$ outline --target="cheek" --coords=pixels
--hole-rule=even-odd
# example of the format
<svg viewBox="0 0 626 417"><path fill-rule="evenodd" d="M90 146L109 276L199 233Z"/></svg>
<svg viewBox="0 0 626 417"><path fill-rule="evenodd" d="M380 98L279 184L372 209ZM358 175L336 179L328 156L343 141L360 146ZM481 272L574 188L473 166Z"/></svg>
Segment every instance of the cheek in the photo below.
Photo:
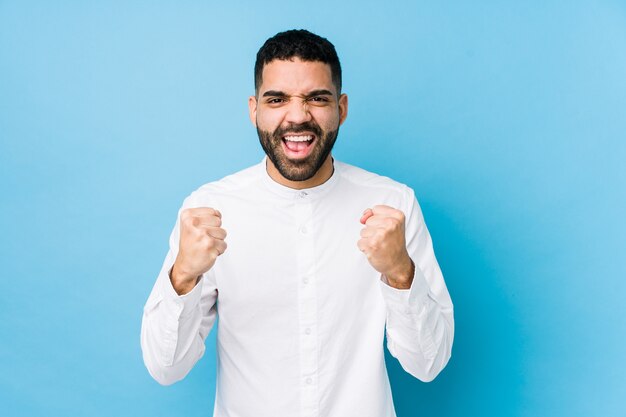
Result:
<svg viewBox="0 0 626 417"><path fill-rule="evenodd" d="M322 109L318 109L321 111L312 112L313 117L319 126L325 130L334 130L338 127L339 123L339 113L335 111L330 111Z"/></svg>
<svg viewBox="0 0 626 417"><path fill-rule="evenodd" d="M266 111L257 111L256 118L257 123L257 127L262 130L267 131L273 132L281 123L282 117L281 113L276 111Z"/></svg>

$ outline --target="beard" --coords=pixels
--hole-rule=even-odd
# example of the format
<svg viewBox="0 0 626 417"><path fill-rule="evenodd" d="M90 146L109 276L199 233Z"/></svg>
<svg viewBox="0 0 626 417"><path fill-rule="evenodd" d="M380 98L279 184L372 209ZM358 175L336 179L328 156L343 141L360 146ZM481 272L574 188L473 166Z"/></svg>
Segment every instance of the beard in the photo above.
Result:
<svg viewBox="0 0 626 417"><path fill-rule="evenodd" d="M259 129L257 124L257 131L261 145L266 154L283 177L291 181L304 181L313 177L321 167L329 155L334 145L338 135L339 127L334 130L323 132L317 123L307 122L300 124L292 124L284 128L279 127L273 132L266 131ZM313 132L315 136L314 148L306 158L296 160L290 159L283 153L282 143L283 137L287 134L294 134L302 132Z"/></svg>

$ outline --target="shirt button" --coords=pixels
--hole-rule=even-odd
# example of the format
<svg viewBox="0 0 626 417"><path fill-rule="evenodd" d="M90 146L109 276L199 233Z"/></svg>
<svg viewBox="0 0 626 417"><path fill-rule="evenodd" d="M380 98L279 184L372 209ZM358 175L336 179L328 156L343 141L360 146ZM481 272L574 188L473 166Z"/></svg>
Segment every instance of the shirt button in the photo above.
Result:
<svg viewBox="0 0 626 417"><path fill-rule="evenodd" d="M302 190L299 194L300 199L301 198L305 198L308 194L307 192L303 191Z"/></svg>
<svg viewBox="0 0 626 417"><path fill-rule="evenodd" d="M310 377L305 380L305 381L307 385L310 385L312 383L312 379Z"/></svg>
<svg viewBox="0 0 626 417"><path fill-rule="evenodd" d="M306 284L305 285L309 283L309 280L306 276L305 278L303 278L302 282L304 283L302 284Z"/></svg>
<svg viewBox="0 0 626 417"><path fill-rule="evenodd" d="M306 226L302 226L300 230L301 233L305 235L308 233L308 228L307 230Z"/></svg>
<svg viewBox="0 0 626 417"><path fill-rule="evenodd" d="M305 334L309 335L311 334L311 330L310 328L306 328L305 330Z"/></svg>

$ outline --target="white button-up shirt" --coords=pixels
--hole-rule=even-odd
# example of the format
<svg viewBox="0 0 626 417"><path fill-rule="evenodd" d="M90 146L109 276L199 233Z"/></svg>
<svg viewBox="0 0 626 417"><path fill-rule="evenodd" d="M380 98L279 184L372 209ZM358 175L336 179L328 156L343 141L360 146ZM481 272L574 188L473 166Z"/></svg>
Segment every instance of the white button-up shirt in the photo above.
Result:
<svg viewBox="0 0 626 417"><path fill-rule="evenodd" d="M144 310L141 339L144 361L151 375L161 384L171 384L183 378L205 352L204 341L218 317L217 334L218 366L214 417L347 417L393 417L395 413L384 358L383 341L386 328L388 349L407 372L424 381L432 380L446 364L450 356L454 330L453 309L421 211L411 189L389 179L337 161L331 178L320 186L303 190L290 189L273 181L267 174L264 162L215 182L204 185L186 199L182 208L211 207L222 212L222 226L228 233L228 248L190 293L178 296L170 283L169 274L178 250L179 226L177 221L170 239L170 249ZM365 209L381 203L402 210L406 217L406 239L408 252L416 266L414 279L410 290L399 290L388 286L356 246L362 226L359 220Z"/></svg>

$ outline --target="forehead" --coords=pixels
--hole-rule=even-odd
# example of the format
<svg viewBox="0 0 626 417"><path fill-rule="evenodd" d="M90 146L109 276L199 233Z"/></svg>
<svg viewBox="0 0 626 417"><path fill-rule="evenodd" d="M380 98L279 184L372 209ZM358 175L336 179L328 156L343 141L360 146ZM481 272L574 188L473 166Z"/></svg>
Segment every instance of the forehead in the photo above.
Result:
<svg viewBox="0 0 626 417"><path fill-rule="evenodd" d="M262 74L262 83L259 89L259 95L268 90L280 91L290 95L305 94L310 91L321 89L325 89L331 91L336 91L332 81L331 70L328 64L317 61L303 61L297 58L291 60L273 60L264 66Z"/></svg>

